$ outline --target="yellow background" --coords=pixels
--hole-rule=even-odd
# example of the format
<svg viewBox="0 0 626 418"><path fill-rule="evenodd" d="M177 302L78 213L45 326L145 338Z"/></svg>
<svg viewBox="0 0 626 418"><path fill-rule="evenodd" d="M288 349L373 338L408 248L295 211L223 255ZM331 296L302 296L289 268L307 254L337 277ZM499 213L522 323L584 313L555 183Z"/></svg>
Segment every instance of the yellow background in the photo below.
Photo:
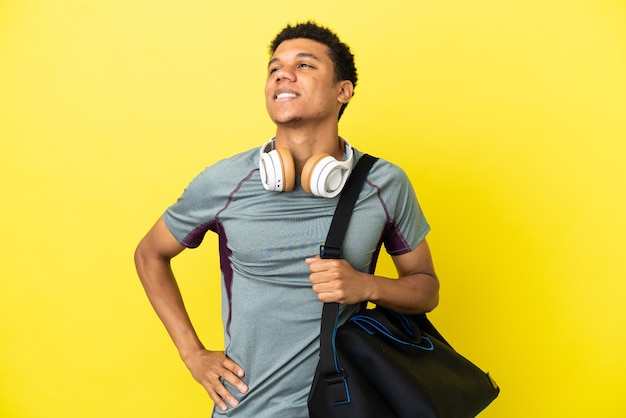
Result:
<svg viewBox="0 0 626 418"><path fill-rule="evenodd" d="M625 283L626 181L626 5L622 0L336 1L295 2L99 0L0 0L0 173L1 177L0 416L13 418L84 417L208 417L212 404L202 388L192 380L143 294L131 258L138 240L199 170L217 160L263 143L275 129L265 114L263 92L268 42L284 24L312 18L335 29L355 53L361 79L339 129L356 147L400 164L408 171L433 230L429 238L442 287L440 306L430 317L458 350L494 375L503 391L483 417L623 417L626 370ZM218 261L214 239L208 239L199 250L184 252L174 264L192 316L207 346L220 348ZM392 271L387 259L378 270Z"/></svg>

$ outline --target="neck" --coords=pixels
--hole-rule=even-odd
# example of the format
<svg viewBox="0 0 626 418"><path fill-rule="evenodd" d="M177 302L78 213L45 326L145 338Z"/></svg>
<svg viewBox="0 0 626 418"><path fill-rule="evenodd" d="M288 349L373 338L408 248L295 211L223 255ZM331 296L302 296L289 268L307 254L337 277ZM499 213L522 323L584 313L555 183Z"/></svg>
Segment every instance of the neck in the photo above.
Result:
<svg viewBox="0 0 626 418"><path fill-rule="evenodd" d="M289 149L294 159L296 173L300 174L305 163L312 156L319 153L324 153L329 154L338 160L342 160L344 153L344 146L343 141L339 138L337 125L335 124L334 129L302 130L278 126L276 133L276 147Z"/></svg>

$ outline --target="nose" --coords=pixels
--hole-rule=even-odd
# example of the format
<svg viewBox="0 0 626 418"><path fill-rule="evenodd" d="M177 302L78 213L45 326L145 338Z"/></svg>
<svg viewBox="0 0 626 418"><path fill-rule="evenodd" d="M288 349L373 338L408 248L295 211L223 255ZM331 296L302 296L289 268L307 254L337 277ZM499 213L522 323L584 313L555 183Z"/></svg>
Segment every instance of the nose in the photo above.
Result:
<svg viewBox="0 0 626 418"><path fill-rule="evenodd" d="M286 80L294 82L296 79L295 73L291 67L287 66L282 66L276 71L275 76L275 81L277 82Z"/></svg>

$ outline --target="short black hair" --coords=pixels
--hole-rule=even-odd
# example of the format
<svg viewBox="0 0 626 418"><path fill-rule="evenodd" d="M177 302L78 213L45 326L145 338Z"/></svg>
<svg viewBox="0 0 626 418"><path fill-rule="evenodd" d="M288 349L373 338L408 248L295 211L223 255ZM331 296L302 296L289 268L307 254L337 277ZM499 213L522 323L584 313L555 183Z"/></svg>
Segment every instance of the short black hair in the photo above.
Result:
<svg viewBox="0 0 626 418"><path fill-rule="evenodd" d="M333 31L312 21L303 23L299 23L294 26L288 25L278 33L271 43L269 49L272 56L281 43L288 40L301 38L308 39L321 43L327 46L329 50L329 55L334 64L335 76L335 81L350 80L355 88L357 83L357 72L354 60L354 56L347 44L343 43ZM339 114L339 119L347 105L346 102L341 108Z"/></svg>

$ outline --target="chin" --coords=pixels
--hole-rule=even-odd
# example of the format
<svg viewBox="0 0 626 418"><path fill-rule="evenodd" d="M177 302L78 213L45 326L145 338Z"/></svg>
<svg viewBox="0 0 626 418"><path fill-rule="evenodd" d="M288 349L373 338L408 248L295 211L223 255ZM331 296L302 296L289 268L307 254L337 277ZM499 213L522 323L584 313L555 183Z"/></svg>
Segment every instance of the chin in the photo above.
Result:
<svg viewBox="0 0 626 418"><path fill-rule="evenodd" d="M299 124L302 120L303 119L299 116L286 116L282 117L277 117L273 118L274 123L279 126L291 126Z"/></svg>

